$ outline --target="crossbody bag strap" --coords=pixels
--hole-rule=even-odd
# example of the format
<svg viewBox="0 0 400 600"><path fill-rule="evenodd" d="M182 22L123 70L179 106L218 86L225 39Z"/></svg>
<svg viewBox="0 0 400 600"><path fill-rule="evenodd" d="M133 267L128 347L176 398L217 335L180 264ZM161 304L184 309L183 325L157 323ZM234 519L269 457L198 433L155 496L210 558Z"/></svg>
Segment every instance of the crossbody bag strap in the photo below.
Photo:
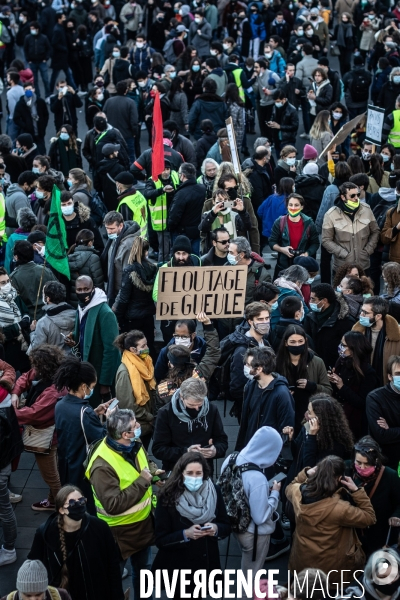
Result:
<svg viewBox="0 0 400 600"><path fill-rule="evenodd" d="M373 496L379 484L382 477L383 473L385 469L385 466L382 466L370 494L369 493L369 498L370 500Z"/></svg>

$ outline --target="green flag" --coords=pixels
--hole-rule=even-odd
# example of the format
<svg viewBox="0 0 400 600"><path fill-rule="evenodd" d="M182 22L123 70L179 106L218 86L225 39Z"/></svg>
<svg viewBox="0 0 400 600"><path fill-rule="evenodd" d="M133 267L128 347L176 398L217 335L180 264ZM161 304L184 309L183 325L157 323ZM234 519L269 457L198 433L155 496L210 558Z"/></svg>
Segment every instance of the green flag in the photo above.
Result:
<svg viewBox="0 0 400 600"><path fill-rule="evenodd" d="M53 268L70 279L70 272L67 254L67 250L66 231L61 209L61 192L55 184L53 187L49 218L47 228L45 254L46 260L49 264Z"/></svg>

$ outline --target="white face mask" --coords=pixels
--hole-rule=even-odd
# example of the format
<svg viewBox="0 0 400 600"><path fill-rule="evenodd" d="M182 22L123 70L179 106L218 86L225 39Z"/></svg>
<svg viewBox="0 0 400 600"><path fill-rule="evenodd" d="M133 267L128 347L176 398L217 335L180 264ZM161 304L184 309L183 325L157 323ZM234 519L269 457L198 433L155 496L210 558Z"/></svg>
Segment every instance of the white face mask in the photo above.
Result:
<svg viewBox="0 0 400 600"><path fill-rule="evenodd" d="M229 49L230 45L225 43L223 45L223 49L225 50Z"/></svg>
<svg viewBox="0 0 400 600"><path fill-rule="evenodd" d="M285 161L288 166L294 166L296 161L296 158L286 158Z"/></svg>
<svg viewBox="0 0 400 600"><path fill-rule="evenodd" d="M144 88L146 86L146 82L144 81L138 81L138 85L140 88Z"/></svg>
<svg viewBox="0 0 400 600"><path fill-rule="evenodd" d="M104 94L103 93L99 93L97 96L97 100L100 102L103 101L104 97Z"/></svg>
<svg viewBox="0 0 400 600"><path fill-rule="evenodd" d="M143 48L144 44L143 42L137 42L136 45L137 48L139 49Z"/></svg>
<svg viewBox="0 0 400 600"><path fill-rule="evenodd" d="M198 24L200 24L202 21L202 19L197 17L195 17L194 21Z"/></svg>
<svg viewBox="0 0 400 600"><path fill-rule="evenodd" d="M188 348L190 347L192 343L192 339L190 338L185 338L176 336L174 339L175 339L175 345L181 345Z"/></svg>
<svg viewBox="0 0 400 600"><path fill-rule="evenodd" d="M74 206L73 204L71 205L64 205L66 206L61 205L61 208L62 214L67 216L71 215L74 211Z"/></svg>
<svg viewBox="0 0 400 600"><path fill-rule="evenodd" d="M9 282L4 285L5 286L0 287L0 293L7 294L10 292L12 287L10 282Z"/></svg>
<svg viewBox="0 0 400 600"><path fill-rule="evenodd" d="M216 56L218 54L217 50L212 49L211 48L210 53L212 56Z"/></svg>
<svg viewBox="0 0 400 600"><path fill-rule="evenodd" d="M251 380L254 378L254 377L255 376L250 373L251 369L252 368L247 365L244 365L244 369L243 369L245 377Z"/></svg>

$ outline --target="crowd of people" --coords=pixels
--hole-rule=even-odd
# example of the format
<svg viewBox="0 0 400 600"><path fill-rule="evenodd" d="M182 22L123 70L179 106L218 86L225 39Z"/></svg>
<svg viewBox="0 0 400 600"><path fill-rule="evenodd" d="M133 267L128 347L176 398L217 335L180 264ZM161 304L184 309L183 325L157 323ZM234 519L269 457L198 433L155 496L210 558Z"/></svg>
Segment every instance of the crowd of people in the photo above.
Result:
<svg viewBox="0 0 400 600"><path fill-rule="evenodd" d="M141 598L140 575L144 569L162 570L172 578L174 570L222 569L219 541L234 535L241 552L241 569L252 579L244 595L256 599L252 578L271 561L286 554L290 572L316 574L330 593L342 582L341 570L351 573L346 597L396 600L400 591L400 264L400 3L376 0L194 0L188 4L163 0L25 0L0 4L0 72L7 133L0 133L0 522L2 526L0 573L18 560L16 505L24 496L13 491L13 477L23 452L33 453L48 496L33 499L31 511L50 513L31 541L28 557L18 571L15 590L0 589L3 600L121 600L129 595L124 580L129 562L134 600ZM188 319L160 320L162 342L154 333L161 269L225 267L247 271L244 311L238 318L212 318L203 311ZM384 110L381 145L373 144L366 134L369 102ZM228 410L239 426L236 440L229 439L221 416ZM374 570L383 547L393 566ZM351 118L355 127L336 143L335 136ZM288 586L279 596L321 599L323 595L299 596ZM182 598L180 573L171 597ZM231 119L237 148L228 135L227 118ZM159 111L162 119L162 147L158 145ZM54 257L54 242L60 247L59 262ZM384 579L396 565L394 581ZM350 581L359 568L364 575ZM193 574L187 588L194 590Z"/></svg>

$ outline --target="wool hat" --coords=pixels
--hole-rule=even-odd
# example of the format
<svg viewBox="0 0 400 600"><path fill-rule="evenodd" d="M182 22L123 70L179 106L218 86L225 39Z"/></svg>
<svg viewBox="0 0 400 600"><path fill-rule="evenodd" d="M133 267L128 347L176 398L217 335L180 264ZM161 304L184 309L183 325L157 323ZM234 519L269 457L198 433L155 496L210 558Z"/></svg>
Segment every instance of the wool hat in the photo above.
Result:
<svg viewBox="0 0 400 600"><path fill-rule="evenodd" d="M173 244L172 250L172 254L179 251L187 252L187 253L191 254L192 251L190 241L188 237L184 235L178 235Z"/></svg>
<svg viewBox="0 0 400 600"><path fill-rule="evenodd" d="M294 264L301 266L307 270L310 273L318 272L319 270L319 265L317 261L313 258L309 256L299 256L294 259Z"/></svg>
<svg viewBox="0 0 400 600"><path fill-rule="evenodd" d="M318 174L318 166L316 162L308 162L303 169L303 174L308 175L314 175Z"/></svg>
<svg viewBox="0 0 400 600"><path fill-rule="evenodd" d="M26 560L19 569L17 576L16 587L18 591L24 594L41 593L46 591L48 587L48 578L47 571L43 563L38 560Z"/></svg>
<svg viewBox="0 0 400 600"><path fill-rule="evenodd" d="M303 157L305 160L309 160L314 159L318 157L318 153L316 149L312 146L308 144L307 143L304 147L303 152Z"/></svg>
<svg viewBox="0 0 400 600"><path fill-rule="evenodd" d="M115 181L124 185L130 185L134 184L135 180L134 176L128 171L124 171L120 173L115 177Z"/></svg>
<svg viewBox="0 0 400 600"><path fill-rule="evenodd" d="M45 233L39 230L38 230L29 234L26 240L32 244L39 242L44 242L46 241L46 237Z"/></svg>
<svg viewBox="0 0 400 600"><path fill-rule="evenodd" d="M16 139L19 143L22 146L26 146L30 149L32 147L34 142L33 141L32 135L28 133L24 133L19 135Z"/></svg>
<svg viewBox="0 0 400 600"><path fill-rule="evenodd" d="M105 143L102 149L102 153L104 156L108 156L114 153L115 152L120 150L120 144Z"/></svg>
<svg viewBox="0 0 400 600"><path fill-rule="evenodd" d="M314 16L316 15L319 15L319 9L316 7L312 8L311 7L310 14Z"/></svg>

